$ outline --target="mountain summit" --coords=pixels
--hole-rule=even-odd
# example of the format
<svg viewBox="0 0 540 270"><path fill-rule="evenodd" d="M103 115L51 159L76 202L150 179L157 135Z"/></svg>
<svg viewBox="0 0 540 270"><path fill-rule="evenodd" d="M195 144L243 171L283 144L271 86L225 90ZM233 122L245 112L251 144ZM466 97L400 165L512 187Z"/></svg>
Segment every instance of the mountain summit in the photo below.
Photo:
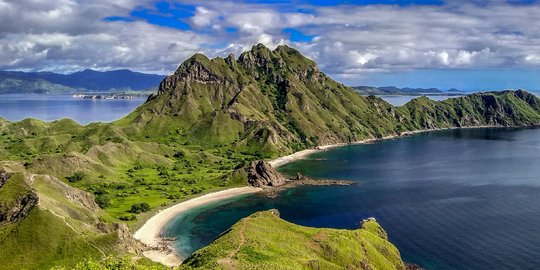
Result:
<svg viewBox="0 0 540 270"><path fill-rule="evenodd" d="M529 98L537 102L537 98L524 91L480 94L439 102L420 97L401 107L395 107L376 97L361 97L351 88L335 81L320 71L315 63L293 48L283 45L271 50L259 43L236 58L232 54L227 57L210 59L201 54L196 54L183 62L176 71L161 82L158 94L122 121L151 132L148 136L165 132L177 132L204 144L234 144L245 151L268 157L314 146L337 143L347 143L370 138L377 138L414 130L486 125L498 126L532 124L540 122L539 111L508 110L509 107L518 108L522 105L529 105Z"/></svg>

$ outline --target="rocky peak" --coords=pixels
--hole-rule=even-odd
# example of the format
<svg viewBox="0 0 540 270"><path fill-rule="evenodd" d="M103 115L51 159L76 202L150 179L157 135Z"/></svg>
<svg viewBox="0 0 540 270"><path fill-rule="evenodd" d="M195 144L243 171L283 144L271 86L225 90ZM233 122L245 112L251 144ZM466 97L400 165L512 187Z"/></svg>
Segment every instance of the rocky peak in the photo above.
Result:
<svg viewBox="0 0 540 270"><path fill-rule="evenodd" d="M193 82L197 82L205 84L210 84L214 83L221 84L226 82L227 78L220 74L218 66L218 59L208 59L205 55L197 53L183 62L175 72L174 74L165 78L160 84L158 91L158 95L175 89L180 82L184 82L188 83ZM220 63L224 63L222 58Z"/></svg>
<svg viewBox="0 0 540 270"><path fill-rule="evenodd" d="M279 186L285 184L285 178L271 166L268 162L262 161L253 161L250 165L242 169L247 173L248 183L253 186L258 187L272 187Z"/></svg>

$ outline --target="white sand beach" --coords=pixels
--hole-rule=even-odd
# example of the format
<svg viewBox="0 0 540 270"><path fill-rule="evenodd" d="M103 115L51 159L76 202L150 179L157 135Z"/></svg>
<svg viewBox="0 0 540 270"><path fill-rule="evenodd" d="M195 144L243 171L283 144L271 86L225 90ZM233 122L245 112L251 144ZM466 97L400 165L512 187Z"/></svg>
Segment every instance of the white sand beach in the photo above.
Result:
<svg viewBox="0 0 540 270"><path fill-rule="evenodd" d="M324 151L331 148L339 147L349 145L363 144L372 143L377 141L391 139L412 134L418 132L408 132L400 135L396 135L388 136L381 138L368 139L354 142L350 143L344 143L332 144L321 146L317 146L316 148L299 151L292 154L275 159L267 162L275 168L282 166L293 161L303 159L308 156L314 153Z"/></svg>
<svg viewBox="0 0 540 270"><path fill-rule="evenodd" d="M208 194L185 201L166 209L162 210L150 219L134 234L134 238L155 249L153 250L144 252L144 255L152 260L171 267L179 265L186 258L181 258L167 245L171 244L161 237L162 230L168 222L180 213L188 211L196 207L241 195L253 193L261 191L261 188L249 187L241 187L239 188L233 188ZM433 131L442 129L433 129L429 130L424 130L404 132L399 135L393 135L380 138L375 138L363 140L351 143L343 143L320 146L312 149L308 149L296 152L290 155L285 156L269 161L272 166L276 168L296 160L302 159L313 153L324 151L330 148L358 144L364 144L406 136L418 133ZM490 126L480 126L478 127L464 127L467 128L484 128ZM446 128L450 130L455 128Z"/></svg>
<svg viewBox="0 0 540 270"><path fill-rule="evenodd" d="M150 247L154 248L154 250L144 252L144 255L152 260L171 267L181 264L183 259L176 255L174 251L169 249L161 235L162 231L165 225L172 219L179 214L199 206L245 194L255 193L263 189L250 187L241 187L239 188L233 188L221 191L211 193L185 201L160 211L146 222L140 229L135 232L134 237Z"/></svg>
<svg viewBox="0 0 540 270"><path fill-rule="evenodd" d="M483 126L457 127L430 129L403 132L398 135L391 135L380 138L375 138L367 139L349 143L341 143L318 146L312 149L308 149L299 151L289 155L277 158L273 160L267 162L275 168L276 168L284 165L293 161L303 159L312 154L318 152L324 151L331 148L344 146L348 145L352 145L373 143L379 141L388 140L408 136L416 134L421 133L444 130L461 129L491 128L496 128L500 126L493 126L485 125Z"/></svg>

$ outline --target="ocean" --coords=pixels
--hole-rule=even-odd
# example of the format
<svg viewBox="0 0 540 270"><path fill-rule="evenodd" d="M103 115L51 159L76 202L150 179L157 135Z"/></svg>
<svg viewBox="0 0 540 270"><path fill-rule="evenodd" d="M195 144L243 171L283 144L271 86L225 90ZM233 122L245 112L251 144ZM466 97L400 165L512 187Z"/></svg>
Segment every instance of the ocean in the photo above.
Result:
<svg viewBox="0 0 540 270"><path fill-rule="evenodd" d="M34 94L6 94L0 96L0 117L12 121L18 121L27 118L35 118L46 121L51 121L63 118L70 118L81 124L87 124L91 122L110 122L118 119L126 115L131 112L145 101L145 98L123 99L94 100L90 99L74 98L70 95Z"/></svg>
<svg viewBox="0 0 540 270"><path fill-rule="evenodd" d="M179 254L186 256L209 243L238 220L256 211L275 208L280 211L282 218L306 226L352 229L358 227L361 220L368 217L375 217L387 231L390 239L400 250L405 261L418 264L427 269L536 269L540 263L540 167L540 129L464 129L432 132L370 144L340 147L311 155L306 159L293 162L280 168L281 173L292 174L299 172L310 177L352 180L359 184L351 186L305 187L292 188L282 192L273 200L257 194L208 205L180 215L169 223L164 232L165 236L178 237L176 247Z"/></svg>

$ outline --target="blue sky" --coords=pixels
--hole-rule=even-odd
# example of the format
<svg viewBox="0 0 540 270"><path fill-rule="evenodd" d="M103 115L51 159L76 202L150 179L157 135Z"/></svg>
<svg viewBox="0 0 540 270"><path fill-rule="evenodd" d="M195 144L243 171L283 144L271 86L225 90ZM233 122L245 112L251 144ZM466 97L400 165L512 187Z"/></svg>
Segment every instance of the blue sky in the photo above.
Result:
<svg viewBox="0 0 540 270"><path fill-rule="evenodd" d="M37 2L30 0L12 1L0 0L0 69L13 70L52 71L66 73L88 68L106 70L125 68L145 72L166 74L172 72L185 59L198 51L213 57L246 51L254 44L262 43L272 48L280 44L289 44L317 62L322 70L337 80L352 85L359 85L458 88L468 90L481 90L511 88L525 88L539 91L540 49L540 28L530 26L540 15L540 6L537 1L523 0L457 0L451 1L429 0L376 0L354 1L324 0L252 0L236 1L218 0L196 1L192 0L162 1L142 0L104 1L64 0L45 2Z"/></svg>

